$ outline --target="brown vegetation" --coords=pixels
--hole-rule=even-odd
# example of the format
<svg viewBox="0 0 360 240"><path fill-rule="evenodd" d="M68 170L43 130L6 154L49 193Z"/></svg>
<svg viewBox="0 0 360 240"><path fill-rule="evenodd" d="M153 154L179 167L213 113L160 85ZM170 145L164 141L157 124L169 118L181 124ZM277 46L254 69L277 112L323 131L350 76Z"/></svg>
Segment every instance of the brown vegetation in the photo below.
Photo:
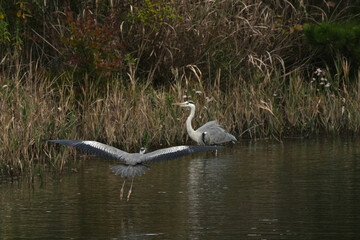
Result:
<svg viewBox="0 0 360 240"><path fill-rule="evenodd" d="M279 140L287 136L304 137L310 134L347 132L355 134L359 132L360 120L360 73L352 68L352 61L339 55L327 62L313 55L303 41L302 24L336 16L340 18L351 14L350 7L334 7L322 2L320 6L311 6L301 2L281 1L206 1L199 3L190 1L172 2L146 0L116 5L101 4L91 8L82 1L70 6L42 6L18 5L13 5L20 13L11 25L11 16L2 17L4 6L0 6L0 45L2 49L0 61L0 175L15 175L27 174L33 176L49 169L62 172L74 158L69 155L74 150L60 151L43 140L50 139L89 139L104 142L128 151L136 151L143 145L155 148L179 144L193 144L187 137L184 123L188 113L173 107L171 103L191 98L197 105L195 128L207 121L216 119L238 138L274 138ZM7 19L8 26L1 25ZM321 75L316 69L320 67Z"/></svg>

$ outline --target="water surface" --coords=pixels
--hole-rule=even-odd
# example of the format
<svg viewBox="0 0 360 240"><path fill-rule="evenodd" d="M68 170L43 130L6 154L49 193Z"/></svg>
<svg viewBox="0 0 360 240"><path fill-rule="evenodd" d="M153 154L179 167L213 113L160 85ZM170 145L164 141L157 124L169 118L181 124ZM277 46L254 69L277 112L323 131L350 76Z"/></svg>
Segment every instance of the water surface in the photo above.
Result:
<svg viewBox="0 0 360 240"><path fill-rule="evenodd" d="M134 239L356 239L360 234L359 226L360 200L360 140L333 139L331 140L286 140L282 143L267 141L242 141L231 147L219 152L217 156L212 153L203 153L171 161L152 164L144 176L134 178L133 192L129 201L119 199L119 194L123 179L112 174L108 166L115 163L99 159L87 159L84 168L80 173L67 174L59 178L48 178L42 183L36 181L33 187L29 187L28 181L22 180L12 183L0 183L0 239L32 237L36 239L73 238ZM126 195L131 181L127 180L125 191Z"/></svg>

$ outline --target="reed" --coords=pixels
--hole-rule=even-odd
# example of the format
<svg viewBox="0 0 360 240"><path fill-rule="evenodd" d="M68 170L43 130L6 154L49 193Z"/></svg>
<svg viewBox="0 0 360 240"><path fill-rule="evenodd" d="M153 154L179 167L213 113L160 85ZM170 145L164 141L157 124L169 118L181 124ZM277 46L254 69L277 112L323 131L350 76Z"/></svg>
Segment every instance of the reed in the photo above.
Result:
<svg viewBox="0 0 360 240"><path fill-rule="evenodd" d="M173 102L191 99L195 101L197 106L196 118L193 124L197 127L210 120L216 119L230 132L240 138L272 138L280 140L288 136L300 137L318 134L358 133L360 124L360 73L355 77L354 62L339 55L330 60L322 61L321 69L317 71L318 57L304 43L302 27L305 22L316 22L322 19L334 20L354 15L351 1L339 1L334 9L326 1L310 5L308 0L294 3L290 1L199 1L137 1L133 2L83 1L69 5L47 3L30 3L23 9L18 9L21 5L8 1L0 4L0 20L1 29L0 44L2 50L0 57L0 175L13 176L26 175L33 176L40 175L45 171L62 172L77 164L74 150L48 144L45 139L90 139L108 143L125 150L135 152L142 146L156 148L179 144L193 144L187 135L185 128L186 111L172 106ZM24 12L21 18L14 13Z"/></svg>
<svg viewBox="0 0 360 240"><path fill-rule="evenodd" d="M359 132L360 122L360 115L358 110L360 106L360 81L359 77L349 82L346 62L342 62L339 72L332 76L324 68L323 75L331 85L325 89L319 79L313 80L295 72L286 78L277 73L264 75L255 74L251 80L238 79L229 87L224 89L220 88L222 79L221 73L213 84L205 84L202 79L201 71L195 67L189 74L183 74L172 84L167 87L155 88L145 84L137 84L134 89L131 83L127 85L116 79L108 83L105 90L97 90L96 86L91 84L83 88L82 93L71 81L72 76L68 74L52 77L40 73L30 76L29 72L18 72L11 78L1 77L0 82L1 106L0 125L0 167L1 175L15 176L24 174L34 176L48 170L59 172L67 170L72 164L76 164L75 151L48 144L45 139L89 139L104 142L128 151L137 151L142 146L157 148L180 144L193 144L186 134L185 123L188 112L172 106L173 102L191 99L197 103L196 119L193 124L197 127L210 120L216 119L238 138L264 138L271 137L279 140L288 136L296 136L300 137L311 134L327 133L336 134L346 132L355 134ZM252 128L241 136L239 135L248 128Z"/></svg>

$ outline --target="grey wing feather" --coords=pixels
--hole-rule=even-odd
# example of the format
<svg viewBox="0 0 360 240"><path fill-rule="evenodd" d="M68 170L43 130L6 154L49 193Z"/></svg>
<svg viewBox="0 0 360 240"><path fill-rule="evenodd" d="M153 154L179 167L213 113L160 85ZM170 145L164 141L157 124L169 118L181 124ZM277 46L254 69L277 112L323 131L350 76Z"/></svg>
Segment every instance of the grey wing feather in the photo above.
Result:
<svg viewBox="0 0 360 240"><path fill-rule="evenodd" d="M144 174L146 170L150 169L149 168L148 166L140 164L136 165L131 165L121 164L117 164L119 165L115 165L111 166L111 170L117 175L121 175L121 177L135 177L136 175L140 176Z"/></svg>
<svg viewBox="0 0 360 240"><path fill-rule="evenodd" d="M53 142L68 146L71 146L90 154L94 154L95 155L106 159L121 160L126 160L126 158L130 154L114 147L99 142L93 141L69 140L48 140L49 142Z"/></svg>
<svg viewBox="0 0 360 240"><path fill-rule="evenodd" d="M222 128L220 124L217 124L219 123L215 120L208 122L203 125L196 130L197 131L202 132L200 133L206 132L213 128Z"/></svg>
<svg viewBox="0 0 360 240"><path fill-rule="evenodd" d="M237 141L237 139L231 134L227 132L223 129L215 128L208 130L205 137L206 141L205 139L206 144L220 144L233 141Z"/></svg>
<svg viewBox="0 0 360 240"><path fill-rule="evenodd" d="M142 162L153 161L160 161L169 160L181 157L187 155L195 153L222 149L224 147L218 146L174 146L176 147L171 147L157 150L146 154L143 154L143 158L138 160L138 163Z"/></svg>
<svg viewBox="0 0 360 240"><path fill-rule="evenodd" d="M233 141L237 141L237 139L231 134L226 131L222 126L217 123L217 121L210 121L199 128L196 130L201 132L202 133L206 132L205 139L205 143L210 145L213 144L219 144L228 142Z"/></svg>

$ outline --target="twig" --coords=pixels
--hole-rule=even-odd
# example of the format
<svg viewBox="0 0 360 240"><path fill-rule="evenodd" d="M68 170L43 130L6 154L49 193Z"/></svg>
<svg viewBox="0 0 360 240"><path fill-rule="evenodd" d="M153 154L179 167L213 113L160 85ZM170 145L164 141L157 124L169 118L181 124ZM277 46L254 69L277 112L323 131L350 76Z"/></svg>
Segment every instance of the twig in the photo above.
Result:
<svg viewBox="0 0 360 240"><path fill-rule="evenodd" d="M33 32L45 42L49 45L56 51L60 54L63 55L59 50L48 41L42 36L33 29L32 30Z"/></svg>
<svg viewBox="0 0 360 240"><path fill-rule="evenodd" d="M240 134L240 137L247 132L251 130L256 127L263 125L263 123L262 123L255 125L247 129Z"/></svg>

